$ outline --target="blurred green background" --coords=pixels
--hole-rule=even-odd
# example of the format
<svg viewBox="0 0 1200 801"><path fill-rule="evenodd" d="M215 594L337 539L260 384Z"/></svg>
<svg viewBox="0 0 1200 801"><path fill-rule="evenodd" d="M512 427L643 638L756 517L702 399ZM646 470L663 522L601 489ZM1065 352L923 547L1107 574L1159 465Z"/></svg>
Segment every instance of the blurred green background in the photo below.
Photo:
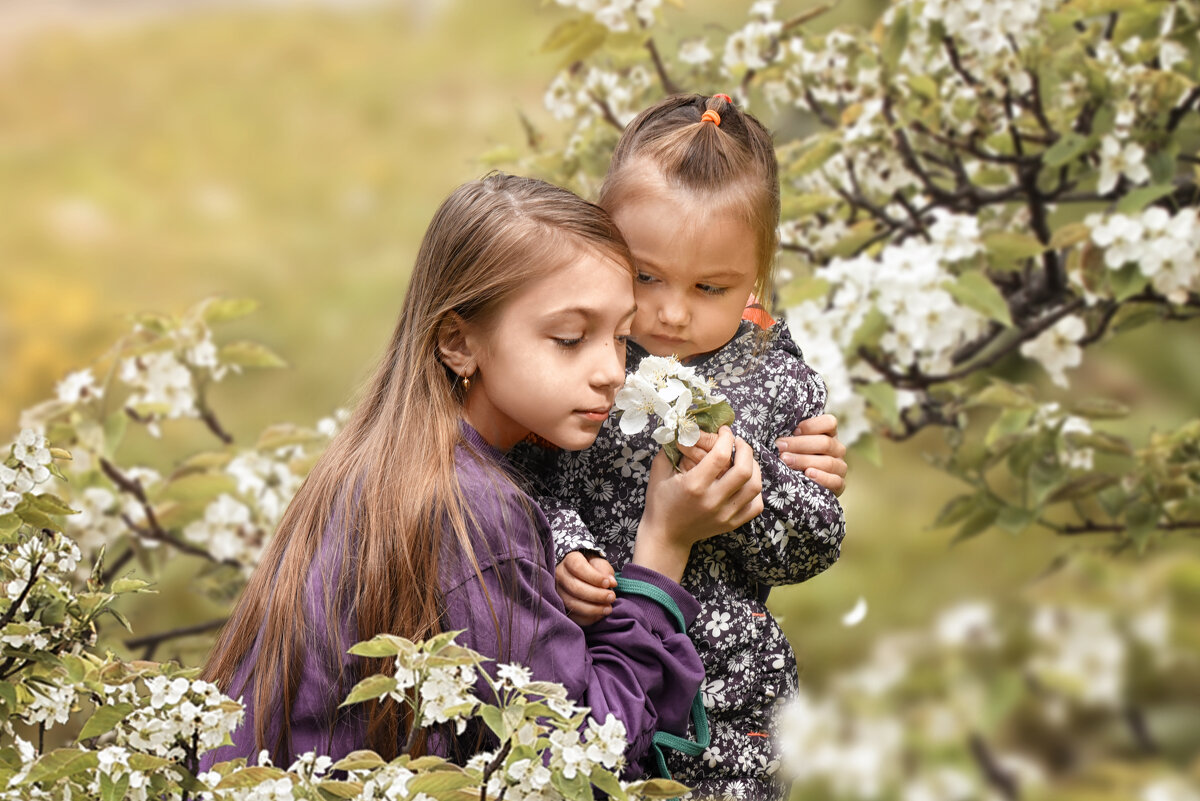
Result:
<svg viewBox="0 0 1200 801"><path fill-rule="evenodd" d="M550 138L562 132L542 106L542 93L560 65L539 46L566 11L542 0L405 0L393 3L267 3L238 6L193 1L172 6L140 2L0 4L0 359L5 384L0 403L3 435L16 432L19 410L51 395L59 377L94 360L126 325L123 315L146 309L177 313L212 293L258 298L263 309L226 333L265 342L290 360L290 369L225 381L212 400L238 441L248 444L266 424L286 420L308 425L349 400L375 360L395 320L420 235L438 203L454 185L483 173L482 154L524 142L521 110ZM797 649L805 681L816 683L864 654L874 634L897 626L926 625L935 611L960 598L1008 598L1033 581L1060 552L1087 544L1031 535L1018 539L994 532L957 546L927 525L956 487L921 458L940 444L940 434L930 432L904 445L885 445L882 468L854 460L845 503L849 532L840 562L824 576L774 593L772 603ZM1164 344L1137 338L1106 350L1106 367L1090 380L1125 388L1141 410L1136 427L1186 416L1171 397L1196 396L1200 370L1174 370L1172 363L1192 352L1183 336ZM156 596L125 605L138 634L210 620L220 612L168 571ZM739 24L746 16L742 3L687 1L695 17ZM874 18L879 2L848 0L820 20L820 26ZM209 642L200 636L158 652L197 665ZM195 448L213 444L194 428L165 426L166 438ZM862 625L845 628L840 620L861 595L871 609ZM149 439L130 443L152 463L157 444ZM813 3L783 3L778 16L799 12Z"/></svg>

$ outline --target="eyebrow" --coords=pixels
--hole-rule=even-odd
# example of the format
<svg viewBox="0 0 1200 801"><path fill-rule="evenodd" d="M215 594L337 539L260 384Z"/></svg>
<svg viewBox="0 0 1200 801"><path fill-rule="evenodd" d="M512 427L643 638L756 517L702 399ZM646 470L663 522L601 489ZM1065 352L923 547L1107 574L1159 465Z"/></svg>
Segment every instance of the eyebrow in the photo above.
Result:
<svg viewBox="0 0 1200 801"><path fill-rule="evenodd" d="M560 318L574 316L581 316L585 318L590 318L598 315L599 311L596 307L574 306L547 312L547 319ZM624 319L633 316L637 310L637 306L633 305L620 319Z"/></svg>

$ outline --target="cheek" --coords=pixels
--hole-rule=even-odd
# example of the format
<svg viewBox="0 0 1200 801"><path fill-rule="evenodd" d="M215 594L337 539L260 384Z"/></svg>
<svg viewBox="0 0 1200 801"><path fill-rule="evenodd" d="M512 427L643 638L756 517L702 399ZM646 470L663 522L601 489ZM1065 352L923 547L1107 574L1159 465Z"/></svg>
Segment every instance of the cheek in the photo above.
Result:
<svg viewBox="0 0 1200 801"><path fill-rule="evenodd" d="M655 307L644 293L636 298L637 310L633 319L631 331L633 337L635 338L651 331L654 325L656 317Z"/></svg>

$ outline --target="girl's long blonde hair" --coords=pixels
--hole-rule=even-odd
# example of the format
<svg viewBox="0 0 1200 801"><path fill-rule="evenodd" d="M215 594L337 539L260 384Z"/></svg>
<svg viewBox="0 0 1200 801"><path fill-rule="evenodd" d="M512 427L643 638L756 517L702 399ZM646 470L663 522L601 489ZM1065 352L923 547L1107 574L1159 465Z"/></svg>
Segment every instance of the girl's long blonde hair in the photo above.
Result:
<svg viewBox="0 0 1200 801"><path fill-rule="evenodd" d="M335 438L294 497L211 653L203 674L231 695L244 693L253 700L256 748L270 748L277 764L289 764L292 754L289 731L305 658L317 651L338 676L338 695L329 699L331 733L336 706L357 680L391 667L380 660L356 659L351 676L341 675L341 658L351 643L341 641L339 622L353 616L358 641L385 632L418 640L440 632L439 556L446 536L455 538L464 557L478 569L469 532L473 519L456 476L456 448L465 444L460 426L463 392L459 378L439 361L438 330L451 313L484 324L519 289L586 251L629 265L629 251L606 213L569 192L538 180L495 173L457 188L438 209L423 238L395 331L366 391L344 429ZM394 758L413 724L408 708L391 701L368 708L366 744L387 759ZM323 538L334 537L333 575L323 576L325 622L304 619L305 595L311 571L330 567L321 558ZM257 656L244 686L232 687L239 669L252 655L257 641ZM267 742L275 721L280 724L275 743ZM313 642L322 627L327 631L326 642ZM419 736L413 751L420 754L426 744ZM489 625L500 626L495 608Z"/></svg>

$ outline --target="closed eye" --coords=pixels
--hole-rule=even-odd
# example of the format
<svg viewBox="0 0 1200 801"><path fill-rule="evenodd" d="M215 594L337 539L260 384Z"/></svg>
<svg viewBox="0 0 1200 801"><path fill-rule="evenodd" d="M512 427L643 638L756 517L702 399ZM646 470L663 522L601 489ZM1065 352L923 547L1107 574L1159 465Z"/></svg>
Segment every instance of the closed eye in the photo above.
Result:
<svg viewBox="0 0 1200 801"><path fill-rule="evenodd" d="M702 292L709 295L722 295L727 291L727 287L720 287L708 284L697 284L696 288Z"/></svg>
<svg viewBox="0 0 1200 801"><path fill-rule="evenodd" d="M553 339L558 346L565 348L572 348L582 343L584 337L580 336L580 337L569 338L555 337Z"/></svg>

